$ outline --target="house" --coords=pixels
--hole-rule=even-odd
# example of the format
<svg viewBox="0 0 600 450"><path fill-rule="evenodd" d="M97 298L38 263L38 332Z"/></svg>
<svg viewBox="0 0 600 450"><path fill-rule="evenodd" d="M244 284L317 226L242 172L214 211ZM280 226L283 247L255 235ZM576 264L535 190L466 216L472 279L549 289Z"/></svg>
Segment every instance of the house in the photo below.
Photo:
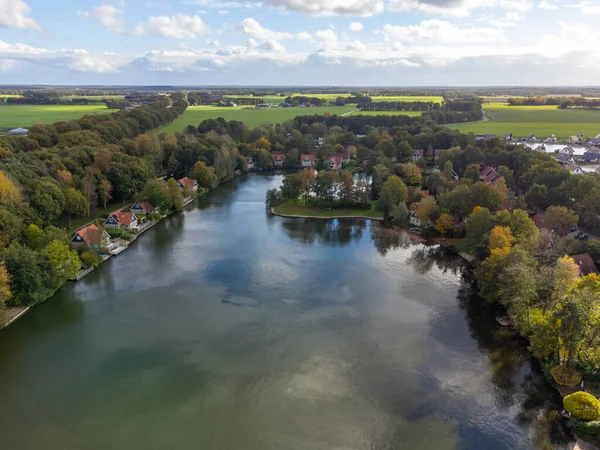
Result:
<svg viewBox="0 0 600 450"><path fill-rule="evenodd" d="M414 161L418 161L424 158L424 150L422 149L413 149L412 154L412 160Z"/></svg>
<svg viewBox="0 0 600 450"><path fill-rule="evenodd" d="M109 246L110 241L110 237L106 231L99 229L95 224L91 224L77 231L70 242L72 248L77 248L84 245L97 249Z"/></svg>
<svg viewBox="0 0 600 450"><path fill-rule="evenodd" d="M544 153L546 152L546 148L545 144L541 144L541 145L535 148L534 151L541 152L539 153Z"/></svg>
<svg viewBox="0 0 600 450"><path fill-rule="evenodd" d="M159 212L159 208L155 208L151 203L147 202L135 202L130 209L131 212L138 215L151 215Z"/></svg>
<svg viewBox="0 0 600 450"><path fill-rule="evenodd" d="M189 177L185 177L179 180L178 179L179 186L184 192L186 191L190 192L191 191L197 191L198 189L198 184L196 180L188 178Z"/></svg>
<svg viewBox="0 0 600 450"><path fill-rule="evenodd" d="M589 139L587 143L592 146L600 146L600 138L596 137L597 138L593 138Z"/></svg>
<svg viewBox="0 0 600 450"><path fill-rule="evenodd" d="M274 159L274 165L277 167L283 167L285 163L285 161L287 157L285 153L286 152L278 151L274 151L273 150L272 155Z"/></svg>
<svg viewBox="0 0 600 450"><path fill-rule="evenodd" d="M444 149L435 149L434 152L434 160L438 160L437 159L442 152L446 150Z"/></svg>
<svg viewBox="0 0 600 450"><path fill-rule="evenodd" d="M391 162L395 163L399 161L399 159L396 153L394 153L391 158Z"/></svg>
<svg viewBox="0 0 600 450"><path fill-rule="evenodd" d="M14 136L23 135L27 135L29 130L25 128L14 128L16 129L9 130L8 133L10 135L16 135Z"/></svg>
<svg viewBox="0 0 600 450"><path fill-rule="evenodd" d="M138 222L138 218L134 213L130 212L125 212L121 209L109 215L109 216L104 223L104 228L119 228L127 230L132 230L137 228Z"/></svg>
<svg viewBox="0 0 600 450"><path fill-rule="evenodd" d="M338 156L342 158L342 162L344 162L345 163L350 161L351 159L351 154L348 150L344 150L343 152L337 154L336 156Z"/></svg>
<svg viewBox="0 0 600 450"><path fill-rule="evenodd" d="M322 137L318 137L314 139L315 145L315 146L319 147L323 145L324 143L324 138Z"/></svg>
<svg viewBox="0 0 600 450"><path fill-rule="evenodd" d="M565 167L568 171L569 170L572 175L584 175L585 173L585 171L579 166L574 164L570 164Z"/></svg>
<svg viewBox="0 0 600 450"><path fill-rule="evenodd" d="M559 234L564 237L569 236L575 237L579 234L579 230L576 224L571 227L564 227L558 231L558 235ZM539 229L547 229L545 226L545 213L538 213L531 217L531 218L535 225Z"/></svg>
<svg viewBox="0 0 600 450"><path fill-rule="evenodd" d="M525 139L528 141L535 141L537 140L534 134L529 134L527 138Z"/></svg>
<svg viewBox="0 0 600 450"><path fill-rule="evenodd" d="M331 170L341 170L343 161L341 157L339 156L329 156L328 159L327 167Z"/></svg>
<svg viewBox="0 0 600 450"><path fill-rule="evenodd" d="M592 258L588 253L583 253L585 254L580 254L572 256L574 261L580 268L580 275L585 276L591 273L598 273L597 269Z"/></svg>
<svg viewBox="0 0 600 450"><path fill-rule="evenodd" d="M453 170L452 173L452 179L456 181L460 180L459 179L459 177L457 173ZM436 164L433 168L432 171L435 172L442 172L442 171L439 165ZM443 173L440 174L441 178L445 178L444 177Z"/></svg>
<svg viewBox="0 0 600 450"><path fill-rule="evenodd" d="M476 135L475 137L477 141L482 140L495 138L497 136L494 134L485 134L481 135Z"/></svg>
<svg viewBox="0 0 600 450"><path fill-rule="evenodd" d="M582 155L583 160L587 163L598 161L600 158L600 152L587 151Z"/></svg>
<svg viewBox="0 0 600 450"><path fill-rule="evenodd" d="M411 211L409 215L409 222L411 226L419 227L426 226L432 226L433 224L430 220L427 224L423 224L419 218L417 216L416 211Z"/></svg>
<svg viewBox="0 0 600 450"><path fill-rule="evenodd" d="M559 153L555 156L555 160L564 166L568 163L574 163L575 161L573 156L567 153Z"/></svg>
<svg viewBox="0 0 600 450"><path fill-rule="evenodd" d="M505 141L511 141L513 138L513 134L511 133L505 133L503 137Z"/></svg>
<svg viewBox="0 0 600 450"><path fill-rule="evenodd" d="M559 153L563 154L567 154L572 155L575 153L574 149L571 147L563 147L565 148L561 149Z"/></svg>
<svg viewBox="0 0 600 450"><path fill-rule="evenodd" d="M314 165L315 155L313 154L302 154L300 157L301 166L304 167L313 167Z"/></svg>
<svg viewBox="0 0 600 450"><path fill-rule="evenodd" d="M493 183L497 176L497 172L494 168L490 166L487 166L481 170L480 175L480 180L487 184L489 184Z"/></svg>
<svg viewBox="0 0 600 450"><path fill-rule="evenodd" d="M546 139L545 138L545 142L547 142L552 143L557 141L557 137L553 134L551 136Z"/></svg>
<svg viewBox="0 0 600 450"><path fill-rule="evenodd" d="M571 136L568 138L568 142L574 144L579 144L580 142L580 140L578 136Z"/></svg>
<svg viewBox="0 0 600 450"><path fill-rule="evenodd" d="M252 157L244 157L245 165L247 170L250 170L254 169L255 165L255 163Z"/></svg>

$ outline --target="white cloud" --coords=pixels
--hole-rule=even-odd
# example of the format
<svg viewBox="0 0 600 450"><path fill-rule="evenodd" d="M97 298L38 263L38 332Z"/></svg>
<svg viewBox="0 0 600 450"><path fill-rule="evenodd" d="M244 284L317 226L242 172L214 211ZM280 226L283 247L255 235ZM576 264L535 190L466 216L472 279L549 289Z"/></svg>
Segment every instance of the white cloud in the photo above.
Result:
<svg viewBox="0 0 600 450"><path fill-rule="evenodd" d="M313 38L311 34L305 31L299 33L295 36L300 40L305 41L311 41Z"/></svg>
<svg viewBox="0 0 600 450"><path fill-rule="evenodd" d="M586 14L600 14L600 4L595 2L587 1L582 1L582 2L571 4L567 4L566 7L578 9L583 13Z"/></svg>
<svg viewBox="0 0 600 450"><path fill-rule="evenodd" d="M272 39L267 39L258 47L264 50L281 53L285 52L285 47L280 43Z"/></svg>
<svg viewBox="0 0 600 450"><path fill-rule="evenodd" d="M349 27L352 31L358 32L363 30L364 26L362 23L358 22L352 22Z"/></svg>
<svg viewBox="0 0 600 450"><path fill-rule="evenodd" d="M239 7L251 8L256 7L268 6L285 11L295 12L315 16L332 16L341 15L366 17L382 12L384 7L383 0L254 0L239 2L219 2L212 0L196 0L195 3L206 7L234 8Z"/></svg>
<svg viewBox="0 0 600 450"><path fill-rule="evenodd" d="M117 33L124 33L124 23L122 18L123 10L117 8L109 4L105 4L92 8L92 11L81 11L77 12L77 16L83 17L92 18L98 21L101 25L110 30Z"/></svg>
<svg viewBox="0 0 600 450"><path fill-rule="evenodd" d="M285 32L279 32L271 30L262 26L259 22L252 18L245 18L240 24L238 28L243 34L247 36L264 40L279 40L291 38L293 35L289 33Z"/></svg>
<svg viewBox="0 0 600 450"><path fill-rule="evenodd" d="M388 7L389 11L402 12L418 12L426 14L438 15L445 15L459 17L466 17L473 11L477 9L494 8L523 12L530 10L534 6L530 0L390 0Z"/></svg>
<svg viewBox="0 0 600 450"><path fill-rule="evenodd" d="M315 31L315 36L323 41L330 42L334 42L338 40L336 33L333 30L329 29L323 29L325 30L320 30L316 32Z"/></svg>
<svg viewBox="0 0 600 450"><path fill-rule="evenodd" d="M138 25L135 29L135 34L152 34L164 37L178 39L193 39L200 35L205 35L209 33L210 29L197 14L193 16L180 14L173 16L158 16L150 17L145 24Z"/></svg>
<svg viewBox="0 0 600 450"><path fill-rule="evenodd" d="M383 27L384 34L390 39L408 42L427 41L432 41L462 43L485 42L496 42L504 39L504 35L502 29L491 27L460 27L449 22L436 19L422 21L419 25L398 26L387 24Z"/></svg>
<svg viewBox="0 0 600 450"><path fill-rule="evenodd" d="M37 29L41 29L40 25L35 20L29 16L31 9L28 4L21 0L0 0L0 28L4 27L11 28L18 28L22 29L26 28Z"/></svg>
<svg viewBox="0 0 600 450"><path fill-rule="evenodd" d="M555 10L559 7L545 0L543 0L538 4L538 8L542 9L551 10Z"/></svg>

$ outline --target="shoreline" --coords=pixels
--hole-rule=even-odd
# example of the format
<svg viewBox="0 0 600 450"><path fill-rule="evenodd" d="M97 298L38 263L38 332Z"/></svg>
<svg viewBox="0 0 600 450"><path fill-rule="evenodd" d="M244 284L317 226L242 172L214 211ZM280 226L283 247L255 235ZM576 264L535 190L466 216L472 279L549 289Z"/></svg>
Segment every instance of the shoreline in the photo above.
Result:
<svg viewBox="0 0 600 450"><path fill-rule="evenodd" d="M121 250L114 254L110 253L104 257L98 266L85 269L78 272L75 279L67 280L59 289L61 288L70 282L76 283L80 281L112 257L116 256L126 250L144 233L166 218L179 211L173 211L157 221L152 223L144 228L138 233L135 234L131 241L129 241L127 245L122 247ZM24 309L19 312L6 323L4 324L0 323L0 331L6 328L20 318L33 307L40 303L43 303L51 299L56 293L41 302L24 307L21 306L17 307L7 308L7 311ZM196 200L209 190L199 190L196 196L184 199L184 208Z"/></svg>

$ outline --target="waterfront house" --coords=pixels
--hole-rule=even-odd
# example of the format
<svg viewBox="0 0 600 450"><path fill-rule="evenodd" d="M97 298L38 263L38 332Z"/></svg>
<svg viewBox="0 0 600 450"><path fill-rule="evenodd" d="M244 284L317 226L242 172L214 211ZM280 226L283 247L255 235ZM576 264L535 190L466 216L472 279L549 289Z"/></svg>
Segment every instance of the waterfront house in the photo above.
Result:
<svg viewBox="0 0 600 450"><path fill-rule="evenodd" d="M147 202L135 202L130 209L131 212L137 215L151 215L159 212L159 208L155 208L151 203Z"/></svg>
<svg viewBox="0 0 600 450"><path fill-rule="evenodd" d="M560 164L564 166L568 163L573 163L575 162L574 157L570 154L560 152L562 153L558 153L555 157L555 160Z"/></svg>
<svg viewBox="0 0 600 450"><path fill-rule="evenodd" d="M505 141L511 141L513 138L513 134L511 133L507 133L503 135L505 136L503 137Z"/></svg>
<svg viewBox="0 0 600 450"><path fill-rule="evenodd" d="M596 137L597 138L592 138L588 140L588 144L592 146L600 146L600 138Z"/></svg>
<svg viewBox="0 0 600 450"><path fill-rule="evenodd" d="M300 158L301 166L306 168L309 167L313 167L315 158L314 154L302 154Z"/></svg>
<svg viewBox="0 0 600 450"><path fill-rule="evenodd" d="M496 136L495 134L489 133L488 134L476 135L475 137L477 141L482 140L495 138Z"/></svg>
<svg viewBox="0 0 600 450"><path fill-rule="evenodd" d="M535 148L534 151L541 152L539 153L544 153L546 152L546 148L545 144L541 144L541 145Z"/></svg>
<svg viewBox="0 0 600 450"><path fill-rule="evenodd" d="M572 175L583 175L586 173L585 172L580 166L573 164L568 164L566 167Z"/></svg>
<svg viewBox="0 0 600 450"><path fill-rule="evenodd" d="M138 222L138 218L134 213L130 212L125 212L121 209L109 215L109 216L104 223L104 228L120 228L126 230L133 230L137 228Z"/></svg>
<svg viewBox="0 0 600 450"><path fill-rule="evenodd" d="M285 153L286 152L278 151L274 151L273 150L272 155L274 159L274 163L275 167L283 167L285 163L285 161L287 157Z"/></svg>
<svg viewBox="0 0 600 450"><path fill-rule="evenodd" d="M600 158L600 153L597 149L596 151L587 151L583 154L582 159L587 163L595 162L599 160Z"/></svg>
<svg viewBox="0 0 600 450"><path fill-rule="evenodd" d="M574 150L572 147L567 146L562 149L561 149L559 153L564 154L566 154L573 155L575 151Z"/></svg>
<svg viewBox="0 0 600 450"><path fill-rule="evenodd" d="M339 156L329 156L328 159L327 167L331 170L341 170L343 161L341 157Z"/></svg>
<svg viewBox="0 0 600 450"><path fill-rule="evenodd" d="M255 165L255 163L252 157L244 157L245 166L247 170L251 170L254 169Z"/></svg>
<svg viewBox="0 0 600 450"><path fill-rule="evenodd" d="M424 158L424 150L422 149L413 149L412 154L412 160L414 161L418 161Z"/></svg>
<svg viewBox="0 0 600 450"><path fill-rule="evenodd" d="M185 177L178 180L179 186L184 193L187 192L197 191L198 189L198 184L196 180L188 178L189 177Z"/></svg>
<svg viewBox="0 0 600 450"><path fill-rule="evenodd" d="M597 268L592 258L588 253L583 253L585 254L580 254L572 256L575 263L579 266L580 270L580 275L585 276L591 273L597 274L598 272Z"/></svg>
<svg viewBox="0 0 600 450"><path fill-rule="evenodd" d="M419 227L426 226L433 226L433 224L430 220L427 224L423 224L419 218L418 217L416 211L415 212L414 210L410 212L409 218L409 222L411 226Z"/></svg>
<svg viewBox="0 0 600 450"><path fill-rule="evenodd" d="M480 175L480 180L487 184L489 184L493 183L497 176L497 172L494 168L490 166L487 166L481 170Z"/></svg>
<svg viewBox="0 0 600 450"><path fill-rule="evenodd" d="M529 141L535 141L537 140L534 134L529 134L526 140Z"/></svg>
<svg viewBox="0 0 600 450"><path fill-rule="evenodd" d="M110 242L110 237L106 231L99 229L95 224L91 224L77 231L70 242L71 248L77 248L84 245L97 249L103 248L108 246Z"/></svg>
<svg viewBox="0 0 600 450"><path fill-rule="evenodd" d="M557 137L553 134L551 136L546 139L545 138L545 142L553 143L557 141Z"/></svg>

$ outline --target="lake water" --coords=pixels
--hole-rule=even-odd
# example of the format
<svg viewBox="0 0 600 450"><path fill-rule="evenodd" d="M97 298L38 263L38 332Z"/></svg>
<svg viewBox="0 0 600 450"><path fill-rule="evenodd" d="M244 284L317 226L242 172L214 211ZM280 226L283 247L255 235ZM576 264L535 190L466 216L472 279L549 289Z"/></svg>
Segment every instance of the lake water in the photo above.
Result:
<svg viewBox="0 0 600 450"><path fill-rule="evenodd" d="M3 450L196 449L211 450L490 449L568 448L559 429L549 418L560 403L557 393L546 384L535 368L524 342L496 323L494 309L484 306L473 290L471 275L461 260L443 253L439 248L413 244L406 234L366 221L315 221L274 217L264 207L265 190L280 186L282 176L249 175L222 186L187 210L156 225L122 254L115 257L80 282L64 287L54 298L37 307L0 334L0 446Z"/></svg>

